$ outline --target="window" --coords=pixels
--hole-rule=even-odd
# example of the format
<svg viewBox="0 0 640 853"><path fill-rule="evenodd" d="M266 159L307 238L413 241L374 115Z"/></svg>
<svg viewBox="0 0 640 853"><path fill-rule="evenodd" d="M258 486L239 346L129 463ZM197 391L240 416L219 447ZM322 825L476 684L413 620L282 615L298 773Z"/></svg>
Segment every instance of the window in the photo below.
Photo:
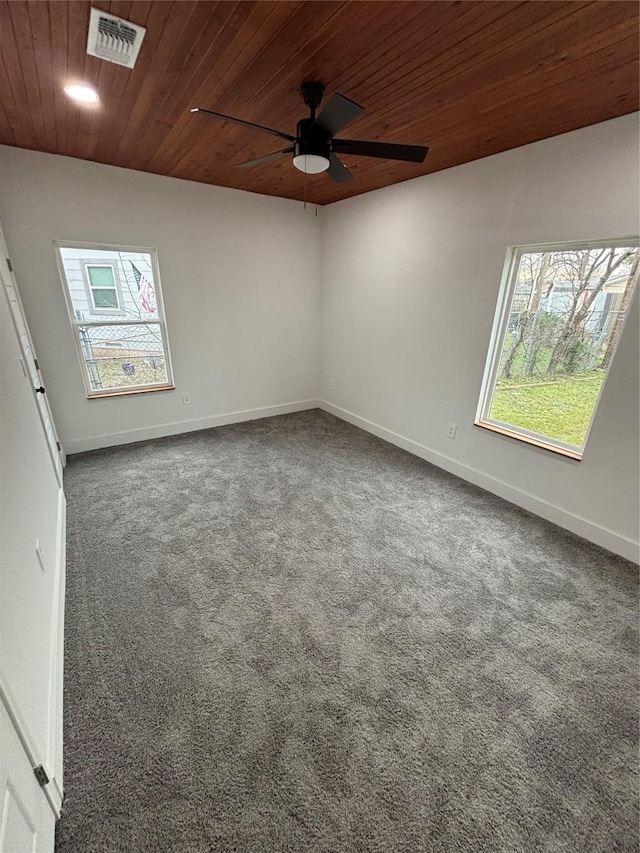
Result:
<svg viewBox="0 0 640 853"><path fill-rule="evenodd" d="M114 267L110 264L86 264L85 268L88 280L90 294L93 307L96 310L113 309L120 310L120 304L117 291Z"/></svg>
<svg viewBox="0 0 640 853"><path fill-rule="evenodd" d="M589 431L628 311L638 277L639 252L637 237L620 240L516 247L509 251L494 326L477 417L475 424L577 459L582 458Z"/></svg>
<svg viewBox="0 0 640 853"><path fill-rule="evenodd" d="M172 377L156 253L154 249L123 248L69 243L55 243L59 267L87 396L91 398L174 388Z"/></svg>

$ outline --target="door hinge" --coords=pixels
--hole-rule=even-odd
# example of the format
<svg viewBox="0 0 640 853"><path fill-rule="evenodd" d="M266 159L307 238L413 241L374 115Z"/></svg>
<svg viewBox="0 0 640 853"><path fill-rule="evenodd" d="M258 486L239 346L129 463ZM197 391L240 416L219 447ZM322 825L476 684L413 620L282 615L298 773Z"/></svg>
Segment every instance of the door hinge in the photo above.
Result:
<svg viewBox="0 0 640 853"><path fill-rule="evenodd" d="M38 782L41 787L45 787L50 781L48 776L43 766L44 765L38 765L34 770L34 774Z"/></svg>
<svg viewBox="0 0 640 853"><path fill-rule="evenodd" d="M40 371L38 359L34 357L34 362L36 369L36 370Z"/></svg>
<svg viewBox="0 0 640 853"><path fill-rule="evenodd" d="M8 268L10 272L13 272L13 267L10 258L8 258L6 259L8 267Z"/></svg>
<svg viewBox="0 0 640 853"><path fill-rule="evenodd" d="M56 441L56 444L58 451L62 452L62 446L60 442L58 441Z"/></svg>

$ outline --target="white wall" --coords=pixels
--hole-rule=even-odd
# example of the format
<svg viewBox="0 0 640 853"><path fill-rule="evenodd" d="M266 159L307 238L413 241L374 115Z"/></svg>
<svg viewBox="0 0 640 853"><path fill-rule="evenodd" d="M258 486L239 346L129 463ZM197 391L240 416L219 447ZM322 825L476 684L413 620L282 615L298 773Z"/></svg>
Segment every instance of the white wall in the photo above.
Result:
<svg viewBox="0 0 640 853"><path fill-rule="evenodd" d="M303 406L317 397L318 379L320 272L320 220L299 203L14 148L0 146L0 211L18 282L62 442L68 452L209 426L249 416L232 413L268 414ZM53 239L157 248L172 358L176 391L88 401L85 396L52 245ZM184 407L181 392L189 390L193 404Z"/></svg>
<svg viewBox="0 0 640 853"><path fill-rule="evenodd" d="M459 474L624 555L638 560L639 496L638 297L628 321L582 461L575 462L473 426L506 251L509 245L633 235L639 231L638 164L638 114L624 117L331 205L323 211L322 394L327 408ZM449 421L459 425L456 440L448 440L444 432Z"/></svg>

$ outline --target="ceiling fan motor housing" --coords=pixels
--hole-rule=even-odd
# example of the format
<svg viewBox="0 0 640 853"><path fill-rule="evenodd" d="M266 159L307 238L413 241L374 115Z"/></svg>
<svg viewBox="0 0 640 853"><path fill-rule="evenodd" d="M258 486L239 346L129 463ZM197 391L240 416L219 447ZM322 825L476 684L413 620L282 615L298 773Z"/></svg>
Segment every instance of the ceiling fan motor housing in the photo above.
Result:
<svg viewBox="0 0 640 853"><path fill-rule="evenodd" d="M316 133L312 130L313 120L310 118L305 118L297 123L296 138L294 144L294 157L304 155L314 155L326 158L328 161L330 156L330 141L323 135Z"/></svg>

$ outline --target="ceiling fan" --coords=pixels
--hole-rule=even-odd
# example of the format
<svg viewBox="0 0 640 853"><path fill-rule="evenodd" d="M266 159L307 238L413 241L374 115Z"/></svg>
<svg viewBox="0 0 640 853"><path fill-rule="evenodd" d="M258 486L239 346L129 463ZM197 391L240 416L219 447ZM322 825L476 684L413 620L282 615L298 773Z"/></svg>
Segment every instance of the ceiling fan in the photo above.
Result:
<svg viewBox="0 0 640 853"><path fill-rule="evenodd" d="M346 154L419 163L424 161L428 151L428 147L369 141L364 141L336 138L336 134L363 112L363 108L339 93L333 94L324 109L316 115L324 94L324 86L317 82L302 83L301 91L304 102L310 109L310 116L298 122L295 136L217 112L198 107L191 109L191 113L198 113L231 122L282 138L292 144L287 148L236 165L243 168L271 161L288 154L293 154L293 163L296 168L308 174L317 174L325 171L335 181L339 183L352 179L354 175L341 163L336 154Z"/></svg>

